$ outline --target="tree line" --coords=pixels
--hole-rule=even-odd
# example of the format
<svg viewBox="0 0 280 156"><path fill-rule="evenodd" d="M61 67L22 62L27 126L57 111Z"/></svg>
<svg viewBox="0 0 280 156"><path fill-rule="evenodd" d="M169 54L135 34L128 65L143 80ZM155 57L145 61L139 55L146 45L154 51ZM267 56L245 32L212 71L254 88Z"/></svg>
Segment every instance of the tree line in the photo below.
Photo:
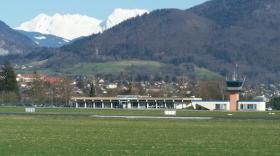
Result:
<svg viewBox="0 0 280 156"><path fill-rule="evenodd" d="M20 88L17 79L17 75L11 63L7 62L1 67L0 74L0 93L1 105L30 105L51 106L49 105L58 106L68 106L70 105L69 101L72 95L73 88L70 84L70 79L66 78L66 77L62 79L62 81L56 84L52 84L42 79L41 75L35 72L33 80L30 88Z"/></svg>
<svg viewBox="0 0 280 156"><path fill-rule="evenodd" d="M122 86L127 88L126 90L122 90L118 88L114 90L108 91L107 95L102 95L99 87L96 80L78 81L77 82L76 86L82 90L84 94L80 96L88 96L92 97L97 96L106 96L126 95L130 94L137 95L135 94L144 95L151 95L156 97L169 96L180 96L184 97L189 96L193 96L200 97L204 99L227 99L227 94L225 90L226 85L224 84L223 80L218 79L214 80L201 80L197 81L191 80L187 77L176 78L177 83L180 87L176 89L172 83L175 79L171 79L167 76L163 77L155 77L153 81L165 81L166 83L160 87L158 92L153 92L146 88L142 86L137 80L142 80L137 75L133 82L132 80L125 81L125 76L122 76L123 81ZM73 91L74 86L70 84L70 79L66 77L63 78L62 81L56 84L52 84L42 79L41 75L35 72L34 75L34 79L29 89L20 89L19 85L17 81L17 76L11 64L8 62L1 66L0 75L0 99L1 104L29 104L45 106L61 106L65 107L70 106L69 99L74 95ZM272 109L280 110L280 97L273 97L268 104L268 106L274 108ZM240 97L243 98L248 99L248 97L243 97L243 95ZM181 87L185 85L185 84L189 84L185 87ZM90 86L86 87L88 83Z"/></svg>

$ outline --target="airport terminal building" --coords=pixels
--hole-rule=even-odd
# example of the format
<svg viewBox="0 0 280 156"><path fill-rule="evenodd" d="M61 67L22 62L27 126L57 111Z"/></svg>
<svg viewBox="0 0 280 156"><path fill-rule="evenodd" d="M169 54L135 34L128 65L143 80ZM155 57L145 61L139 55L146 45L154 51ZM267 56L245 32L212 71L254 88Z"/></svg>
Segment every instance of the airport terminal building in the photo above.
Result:
<svg viewBox="0 0 280 156"><path fill-rule="evenodd" d="M229 101L206 101L199 98L192 97L188 98L170 97L169 98L163 97L157 97L157 98L145 96L135 95L120 95L116 97L73 97L71 100L72 106L77 108L108 109L118 109L116 108L125 109L183 109L204 110L208 110L215 111L213 110L224 111L229 111L233 112L238 111L266 111L266 100L261 98L257 100L240 100L239 96L242 91L245 79L238 79L238 75L234 73L232 79L226 81L227 87L227 91L229 94Z"/></svg>
<svg viewBox="0 0 280 156"><path fill-rule="evenodd" d="M230 101L206 101L199 98L192 97L190 98L159 98L145 97L137 95L121 95L123 96L111 97L72 97L72 103L73 107L79 108L100 109L181 109L206 110L215 111L213 110L220 111L266 111L266 102L261 100L257 101L258 100L244 101L237 101L236 110L231 110L231 105Z"/></svg>
<svg viewBox="0 0 280 156"><path fill-rule="evenodd" d="M197 98L193 97L189 98L181 98L177 97L171 98L173 97L167 98L159 98L149 97L137 95L120 95L116 97L72 97L71 102L72 100L72 105L77 108L90 108L97 109L95 108L104 109L112 109L116 108L125 109L183 109L191 107L192 105L191 106L192 101L197 100L202 100L201 98Z"/></svg>

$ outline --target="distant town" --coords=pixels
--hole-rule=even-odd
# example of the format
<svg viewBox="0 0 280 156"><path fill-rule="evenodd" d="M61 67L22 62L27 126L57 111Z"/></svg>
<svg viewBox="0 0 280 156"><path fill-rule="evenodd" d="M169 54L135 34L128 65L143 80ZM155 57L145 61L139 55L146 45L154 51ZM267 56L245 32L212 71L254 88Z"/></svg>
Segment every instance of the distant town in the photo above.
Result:
<svg viewBox="0 0 280 156"><path fill-rule="evenodd" d="M68 96L85 97L91 97L95 96L102 97L111 97L119 95L142 95L154 97L201 97L205 99L215 100L216 99L226 99L225 85L218 80L206 80L196 81L189 79L186 77L180 77L177 79L170 80L167 78L159 78L152 80L133 81L124 79L122 80L109 80L105 78L92 76L93 77L83 76L68 77L62 76L55 76L44 74L32 73L34 74L17 74L17 82L19 83L21 94L23 98L22 101L30 100L29 92L39 80L42 91L36 93L40 92L45 95L42 103L46 102L50 104L50 99L54 100L62 97L66 95L60 95L59 92L67 86L68 91L67 92ZM280 84L261 84L257 86L246 85L244 91L241 96L245 98L253 98L259 96L270 98L276 97L280 95ZM56 103L60 101L52 101L52 103Z"/></svg>

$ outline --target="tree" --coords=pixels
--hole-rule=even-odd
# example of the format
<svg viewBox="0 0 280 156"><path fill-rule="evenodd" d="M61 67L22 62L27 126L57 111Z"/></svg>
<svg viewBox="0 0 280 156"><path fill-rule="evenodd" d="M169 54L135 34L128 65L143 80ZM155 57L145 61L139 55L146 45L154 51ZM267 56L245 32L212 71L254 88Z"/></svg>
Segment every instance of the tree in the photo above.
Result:
<svg viewBox="0 0 280 156"><path fill-rule="evenodd" d="M80 89L84 90L85 86L85 83L83 78L79 78L78 80L77 78L77 87Z"/></svg>
<svg viewBox="0 0 280 156"><path fill-rule="evenodd" d="M167 75L165 75L164 80L167 84L168 83L170 82L170 77Z"/></svg>
<svg viewBox="0 0 280 156"><path fill-rule="evenodd" d="M46 91L47 92L45 89L47 89L46 84L42 79L40 75L35 72L34 75L34 79L32 83L31 88L29 91L29 96L31 99L33 103L37 104L47 101Z"/></svg>
<svg viewBox="0 0 280 156"><path fill-rule="evenodd" d="M130 95L132 94L133 88L133 83L131 82L129 82L128 87L127 94Z"/></svg>
<svg viewBox="0 0 280 156"><path fill-rule="evenodd" d="M0 77L1 75L0 84L1 84L0 87L0 91L8 92L12 92L19 93L19 89L16 79L16 74L12 66L8 61L7 64L6 62L2 68L1 69Z"/></svg>
<svg viewBox="0 0 280 156"><path fill-rule="evenodd" d="M16 74L12 66L9 62L6 62L1 69L0 76L0 91L2 95L2 100L8 102L18 102L20 99L19 89L18 84L16 78Z"/></svg>
<svg viewBox="0 0 280 156"><path fill-rule="evenodd" d="M63 91L64 95L63 93L62 98L65 103L66 104L63 106L68 106L66 107L70 106L69 100L70 102L71 97L73 94L73 85L72 87L71 82L69 78L65 77L64 78L62 82Z"/></svg>
<svg viewBox="0 0 280 156"><path fill-rule="evenodd" d="M92 82L90 85L90 89L89 96L91 97L95 97L96 95L96 91L95 84Z"/></svg>
<svg viewBox="0 0 280 156"><path fill-rule="evenodd" d="M195 88L194 93L194 95L200 97L204 99L223 99L225 96L224 89L225 91L225 85L224 85L219 81L221 80L204 80L202 81L198 81Z"/></svg>
<svg viewBox="0 0 280 156"><path fill-rule="evenodd" d="M269 106L276 110L280 110L280 97L274 97L276 98L272 98L269 103Z"/></svg>
<svg viewBox="0 0 280 156"><path fill-rule="evenodd" d="M66 77L62 77L60 81L56 83L44 82L45 86L45 94L48 94L49 96L48 100L47 101L49 104L62 107L69 107L70 105L69 100L70 102L71 97L73 94L73 86L71 85L71 81Z"/></svg>

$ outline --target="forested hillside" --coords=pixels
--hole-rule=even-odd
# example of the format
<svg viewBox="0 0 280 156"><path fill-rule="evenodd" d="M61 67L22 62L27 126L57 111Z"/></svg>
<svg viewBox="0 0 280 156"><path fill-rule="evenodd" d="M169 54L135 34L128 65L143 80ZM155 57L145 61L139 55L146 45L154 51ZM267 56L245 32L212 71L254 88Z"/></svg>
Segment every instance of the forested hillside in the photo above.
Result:
<svg viewBox="0 0 280 156"><path fill-rule="evenodd" d="M23 58L29 61L40 60L48 60L44 67L54 69L57 71L63 71L67 69L75 68L75 64L119 61L124 60L135 60L156 61L168 65L169 68L161 68L157 73L178 71L175 74L194 71L189 69L207 69L223 76L230 75L234 67L238 64L238 71L252 80L267 82L277 82L280 75L280 59L279 55L280 43L280 1L274 0L212 0L188 10L168 9L157 10L145 15L128 20L102 33L79 39L71 44L58 49L41 49L27 55ZM184 68L189 70L181 70Z"/></svg>

